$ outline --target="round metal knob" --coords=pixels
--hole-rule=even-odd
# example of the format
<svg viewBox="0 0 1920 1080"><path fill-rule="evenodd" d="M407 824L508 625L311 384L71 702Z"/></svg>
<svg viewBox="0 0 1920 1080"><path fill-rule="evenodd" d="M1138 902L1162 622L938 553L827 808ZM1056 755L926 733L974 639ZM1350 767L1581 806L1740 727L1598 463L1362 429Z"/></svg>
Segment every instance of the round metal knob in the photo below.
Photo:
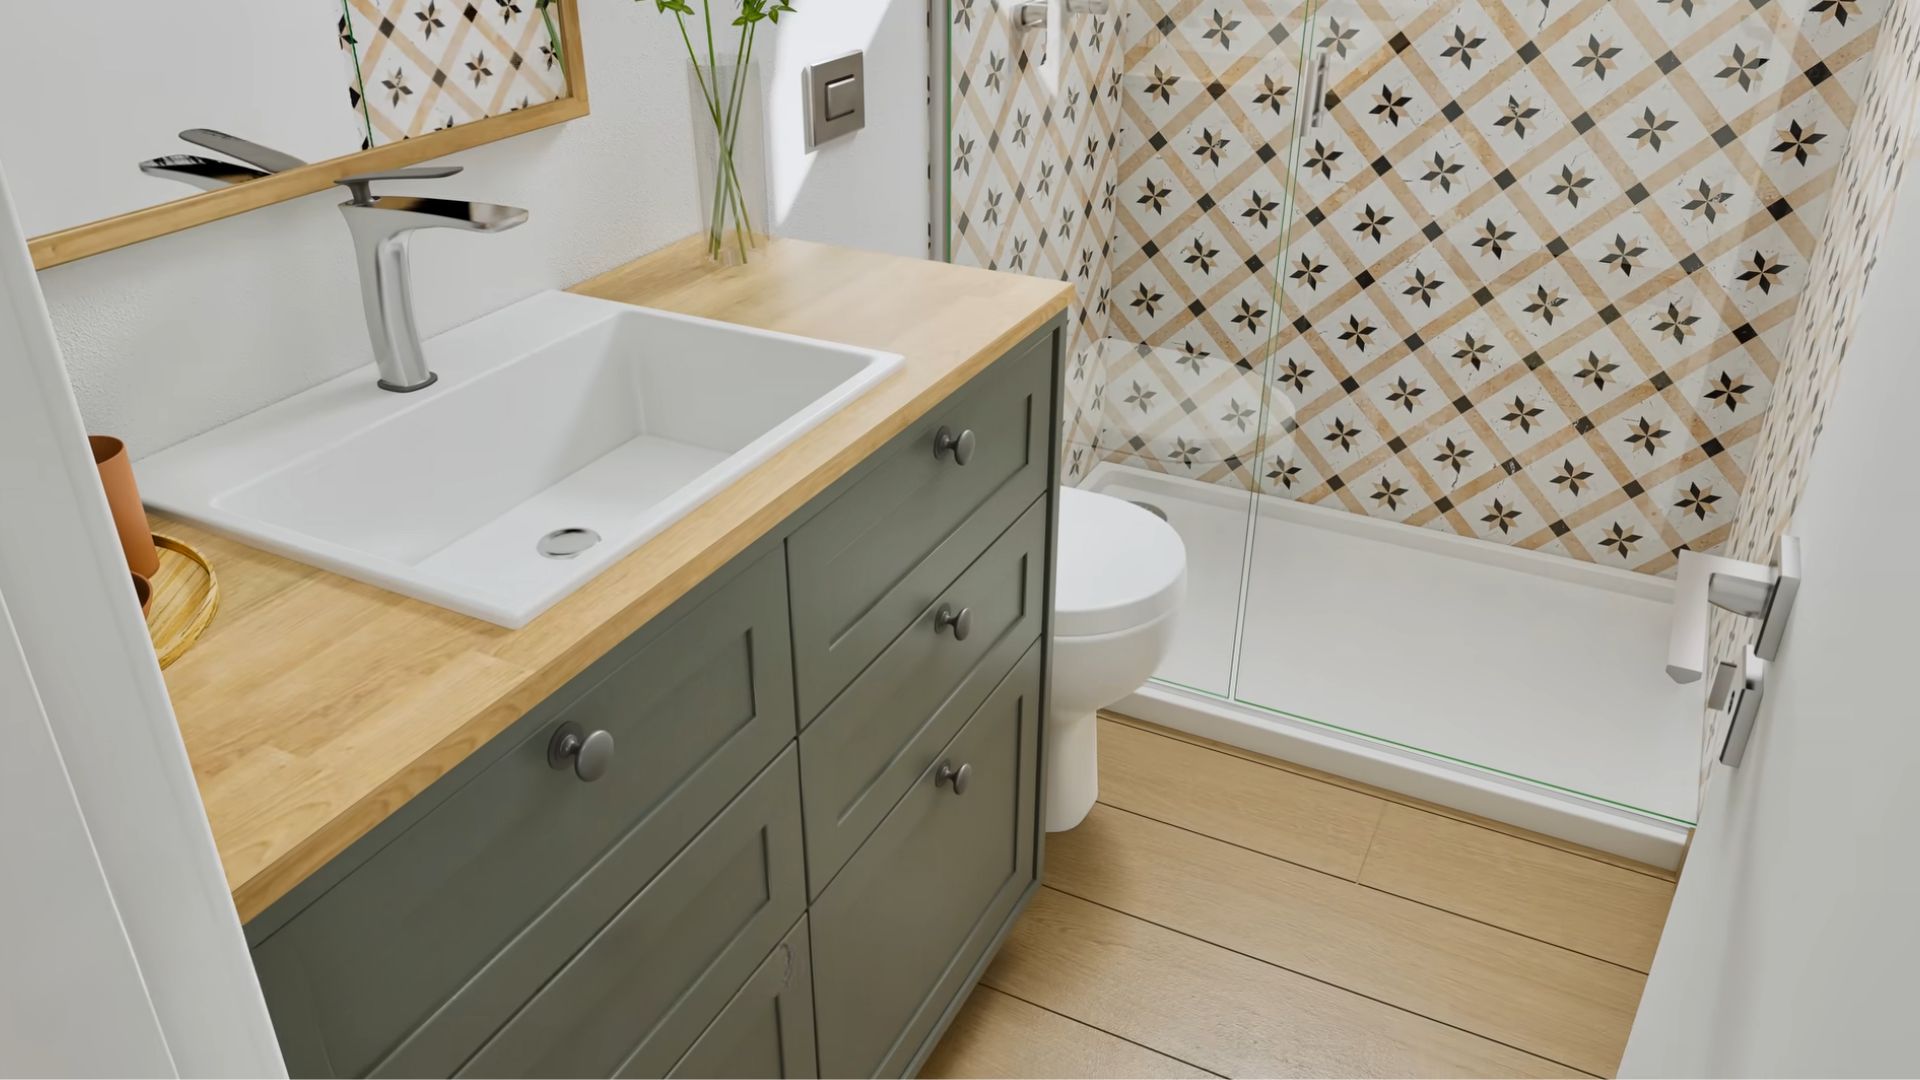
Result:
<svg viewBox="0 0 1920 1080"><path fill-rule="evenodd" d="M936 632L950 629L956 641L964 641L971 633L971 608L962 607L956 610L949 605L942 605L936 613Z"/></svg>
<svg viewBox="0 0 1920 1080"><path fill-rule="evenodd" d="M604 729L587 733L579 724L570 722L564 724L556 731L549 744L547 756L549 765L555 769L571 768L577 777L584 782L593 782L605 775L610 766L615 747L614 737Z"/></svg>
<svg viewBox="0 0 1920 1080"><path fill-rule="evenodd" d="M936 774L936 787L950 786L955 796L964 796L970 782L971 772L971 763L963 763L956 768L949 760L941 763Z"/></svg>
<svg viewBox="0 0 1920 1080"><path fill-rule="evenodd" d="M976 445L976 435L971 429L964 429L956 435L950 427L942 426L936 433L934 452L936 457L951 453L955 464L965 466L971 461Z"/></svg>

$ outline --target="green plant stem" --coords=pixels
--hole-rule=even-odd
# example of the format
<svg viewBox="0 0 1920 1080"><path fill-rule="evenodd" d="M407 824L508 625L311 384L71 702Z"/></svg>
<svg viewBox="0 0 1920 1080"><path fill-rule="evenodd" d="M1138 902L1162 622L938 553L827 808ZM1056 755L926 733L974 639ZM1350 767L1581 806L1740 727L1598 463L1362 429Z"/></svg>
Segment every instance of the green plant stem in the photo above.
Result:
<svg viewBox="0 0 1920 1080"><path fill-rule="evenodd" d="M717 94L719 74L717 68L710 67L703 72L696 47L687 28L684 14L676 13L676 18L703 100L706 105L716 133L716 139L720 139L723 127L723 117ZM717 258L719 253L716 227L710 225L708 237L708 257ZM717 212L722 205L719 201L719 186L722 176L717 174L714 208L718 221ZM729 164L723 144L720 164L723 169ZM713 84L708 83L707 70L713 74ZM710 16L707 24L711 28Z"/></svg>
<svg viewBox="0 0 1920 1080"><path fill-rule="evenodd" d="M748 238L752 225L733 155L744 110L748 68L756 28L751 24L744 28L737 46L736 67L723 99L717 49L713 38L710 0L702 0L708 58L707 72L702 72L699 53L687 27L684 14L676 13L676 19L719 145L708 242L709 257L718 258L724 244L728 216L738 217L733 229L743 262L748 256Z"/></svg>
<svg viewBox="0 0 1920 1080"><path fill-rule="evenodd" d="M743 114L748 82L749 65L756 26L750 23L741 35L736 54L736 68L730 92L729 113L722 138L724 168L729 178L738 219L736 223L736 239L740 247L743 260L747 257L746 247L752 224L737 171L734 153Z"/></svg>

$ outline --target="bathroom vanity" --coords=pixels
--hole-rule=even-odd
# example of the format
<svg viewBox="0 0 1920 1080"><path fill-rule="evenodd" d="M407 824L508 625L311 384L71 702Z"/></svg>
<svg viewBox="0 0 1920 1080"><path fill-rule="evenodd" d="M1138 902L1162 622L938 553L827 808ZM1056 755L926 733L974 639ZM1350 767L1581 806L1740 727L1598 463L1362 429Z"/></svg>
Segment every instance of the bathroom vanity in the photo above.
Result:
<svg viewBox="0 0 1920 1080"><path fill-rule="evenodd" d="M912 1075L1039 881L1042 723L1047 682L1057 449L1054 434L1066 292L1060 284L779 240L751 267L712 271L684 244L579 286L585 294L888 350L903 356L902 369L521 630L509 631L242 546L171 520L218 563L233 600L202 644L168 672L169 685L287 1063L293 1076L787 1076Z"/></svg>

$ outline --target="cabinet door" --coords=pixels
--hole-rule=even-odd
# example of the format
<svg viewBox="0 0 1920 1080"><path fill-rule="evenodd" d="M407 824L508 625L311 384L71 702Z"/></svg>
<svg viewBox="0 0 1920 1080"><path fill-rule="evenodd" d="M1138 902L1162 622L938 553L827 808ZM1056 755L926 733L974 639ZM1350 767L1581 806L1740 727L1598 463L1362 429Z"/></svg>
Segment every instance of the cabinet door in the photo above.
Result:
<svg viewBox="0 0 1920 1080"><path fill-rule="evenodd" d="M818 1050L823 1076L898 1076L913 1064L942 1016L966 986L987 950L1035 883L1037 769L1040 732L1040 645L1036 643L871 837L812 908ZM942 765L968 768L964 794L943 774Z"/></svg>
<svg viewBox="0 0 1920 1080"><path fill-rule="evenodd" d="M444 1075L456 1069L794 738L783 559L774 551L671 622L647 629L557 693L512 746L257 946L253 957L290 1067L295 1076ZM615 750L605 775L591 784L549 764L548 745L561 723L610 732Z"/></svg>
<svg viewBox="0 0 1920 1080"><path fill-rule="evenodd" d="M458 1074L479 1077L559 1077L658 1076L675 1064L805 910L796 756L791 748L657 877L602 928Z"/></svg>
<svg viewBox="0 0 1920 1080"><path fill-rule="evenodd" d="M673 1077L719 1080L754 1080L761 1077L788 1080L817 1077L809 933L804 917L755 973L669 1075Z"/></svg>
<svg viewBox="0 0 1920 1080"><path fill-rule="evenodd" d="M963 725L1040 634L1045 604L1047 502L1036 503L941 595L802 733L801 750L810 886L817 895L921 774L929 761ZM964 640L937 621L940 610L966 613L969 630Z"/></svg>
<svg viewBox="0 0 1920 1080"><path fill-rule="evenodd" d="M810 721L1046 489L1054 421L1052 406L1056 328L1050 328L1013 350L875 455L871 468L788 537L798 699L802 724ZM943 428L957 436L971 432L969 452L937 451L938 434Z"/></svg>

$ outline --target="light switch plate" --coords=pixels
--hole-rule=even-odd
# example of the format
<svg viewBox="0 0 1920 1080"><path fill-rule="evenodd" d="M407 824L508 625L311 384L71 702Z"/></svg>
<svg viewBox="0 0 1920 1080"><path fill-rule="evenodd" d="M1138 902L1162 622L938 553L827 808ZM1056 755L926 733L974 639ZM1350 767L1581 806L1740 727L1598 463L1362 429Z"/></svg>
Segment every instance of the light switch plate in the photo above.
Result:
<svg viewBox="0 0 1920 1080"><path fill-rule="evenodd" d="M805 134L806 149L810 151L826 142L861 129L865 124L864 54L859 50L846 55L809 66L803 72L806 114Z"/></svg>

